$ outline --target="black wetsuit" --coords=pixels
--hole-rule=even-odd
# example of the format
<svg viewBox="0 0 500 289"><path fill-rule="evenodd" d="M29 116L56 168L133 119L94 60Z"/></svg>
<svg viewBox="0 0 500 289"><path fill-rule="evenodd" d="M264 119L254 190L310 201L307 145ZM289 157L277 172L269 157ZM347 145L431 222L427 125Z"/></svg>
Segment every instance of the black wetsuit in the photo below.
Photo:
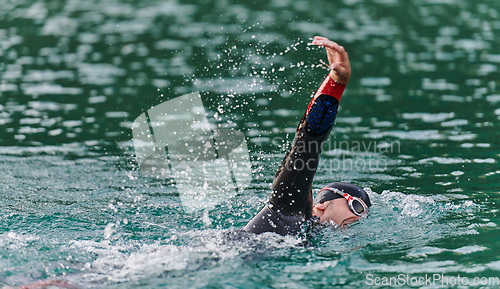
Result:
<svg viewBox="0 0 500 289"><path fill-rule="evenodd" d="M302 224L312 217L312 182L319 162L322 145L328 138L336 116L340 99L346 86L336 83L328 75L312 99L303 117L298 126L294 140L290 149L284 158L277 172L273 182L271 195L262 209L245 226L243 230L256 233L273 232L283 235L295 235L300 232Z"/></svg>

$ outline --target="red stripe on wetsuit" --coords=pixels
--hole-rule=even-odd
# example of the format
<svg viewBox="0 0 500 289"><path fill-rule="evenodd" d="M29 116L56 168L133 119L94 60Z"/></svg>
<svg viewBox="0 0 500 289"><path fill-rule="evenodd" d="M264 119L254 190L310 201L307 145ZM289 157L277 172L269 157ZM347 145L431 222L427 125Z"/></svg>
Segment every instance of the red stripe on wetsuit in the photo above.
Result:
<svg viewBox="0 0 500 289"><path fill-rule="evenodd" d="M312 106L317 98L321 95L329 95L337 99L339 102L346 87L346 85L337 83L336 81L331 78L329 74L327 76L315 94L312 98L302 119L300 123L298 128L300 128L304 120L307 116Z"/></svg>
<svg viewBox="0 0 500 289"><path fill-rule="evenodd" d="M346 87L346 85L340 84L338 83L334 80L328 75L323 82L315 94L308 106L307 111L308 113L312 105L319 95L328 95L332 96L338 100L340 102L341 97Z"/></svg>

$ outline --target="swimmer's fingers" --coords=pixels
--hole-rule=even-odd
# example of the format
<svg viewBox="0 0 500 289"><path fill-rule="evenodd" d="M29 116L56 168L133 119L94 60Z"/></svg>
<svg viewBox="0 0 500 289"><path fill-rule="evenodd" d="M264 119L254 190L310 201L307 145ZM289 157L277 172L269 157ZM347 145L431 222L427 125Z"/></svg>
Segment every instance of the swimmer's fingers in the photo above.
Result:
<svg viewBox="0 0 500 289"><path fill-rule="evenodd" d="M316 36L313 41L312 44L324 47L328 49L331 49L338 53L339 58L335 60L341 62L345 62L349 61L348 55L344 47L340 45L335 42L328 39L324 37L318 36Z"/></svg>
<svg viewBox="0 0 500 289"><path fill-rule="evenodd" d="M349 60L348 55L344 48L335 42L328 39L324 37L316 36L311 44L321 46L326 48L327 52L328 59L332 67L338 67L340 71L337 72L341 73L344 72L343 66L349 66Z"/></svg>
<svg viewBox="0 0 500 289"><path fill-rule="evenodd" d="M344 48L335 42L328 39L320 36L315 36L311 44L323 47L325 47L330 65L333 70L331 76L334 79L338 82L346 85L350 77L351 69L349 60L348 55Z"/></svg>

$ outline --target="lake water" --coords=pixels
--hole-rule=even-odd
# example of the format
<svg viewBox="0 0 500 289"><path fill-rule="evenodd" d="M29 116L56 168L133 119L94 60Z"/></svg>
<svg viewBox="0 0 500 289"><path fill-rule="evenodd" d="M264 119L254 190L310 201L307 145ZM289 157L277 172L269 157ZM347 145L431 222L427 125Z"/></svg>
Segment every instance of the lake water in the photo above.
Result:
<svg viewBox="0 0 500 289"><path fill-rule="evenodd" d="M0 208L0 286L20 286L43 280L62 280L80 288L315 288L395 285L441 287L464 285L487 288L498 288L500 274L499 217L500 188L499 142L500 96L500 2L496 0L454 0L234 1L125 1L56 1L0 0ZM338 117L315 178L314 192L330 181L349 181L369 190L373 204L370 217L341 230L325 229L305 247L299 238L278 236L273 234L248 235L237 232L258 211L266 199L276 169L287 148L310 97L328 72L316 66L325 58L324 50L306 45L314 35L326 36L346 47L352 63L352 76L342 100ZM135 157L131 126L136 117L156 105L192 91L200 91L209 115L221 114L219 120L245 133L252 163L252 184L244 191L208 210L185 213L174 183L169 179L146 175L139 170ZM421 283L427 275L433 283Z"/></svg>

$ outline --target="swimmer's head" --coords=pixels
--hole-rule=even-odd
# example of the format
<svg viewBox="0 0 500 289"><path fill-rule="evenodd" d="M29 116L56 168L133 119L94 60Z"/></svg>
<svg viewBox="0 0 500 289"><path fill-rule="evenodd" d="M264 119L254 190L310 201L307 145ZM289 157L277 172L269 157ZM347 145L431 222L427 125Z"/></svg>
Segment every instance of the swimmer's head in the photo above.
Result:
<svg viewBox="0 0 500 289"><path fill-rule="evenodd" d="M332 221L340 226L348 224L359 219L362 215L366 215L371 204L368 194L361 188L349 183L335 182L327 185L318 193L313 202L313 215L319 217L321 222L328 222Z"/></svg>

